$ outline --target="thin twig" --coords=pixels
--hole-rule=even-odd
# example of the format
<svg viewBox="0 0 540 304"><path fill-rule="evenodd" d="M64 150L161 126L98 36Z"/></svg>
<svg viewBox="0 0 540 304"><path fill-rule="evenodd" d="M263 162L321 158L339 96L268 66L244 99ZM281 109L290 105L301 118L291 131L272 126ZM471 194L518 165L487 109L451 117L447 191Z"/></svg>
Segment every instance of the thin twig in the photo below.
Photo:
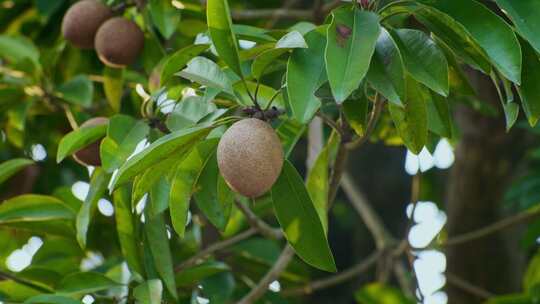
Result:
<svg viewBox="0 0 540 304"><path fill-rule="evenodd" d="M314 281L302 287L289 289L283 291L280 293L284 296L297 296L305 294L310 294L318 290L319 290L334 286L357 277L358 275L367 271L374 265L383 254L383 250L377 250L367 257L367 258L353 266L348 269L336 274L320 280Z"/></svg>
<svg viewBox="0 0 540 304"><path fill-rule="evenodd" d="M384 100L380 99L378 94L376 95L374 105L372 110L370 116L364 135L351 142L347 144L347 148L352 150L359 147L369 140L370 137L375 128L381 113L384 107Z"/></svg>
<svg viewBox="0 0 540 304"><path fill-rule="evenodd" d="M53 291L53 290L36 284L30 281L25 280L17 277L11 274L1 271L0 272L0 278L5 278L3 279L11 280L19 284L24 285L31 288L41 292L48 293L54 292Z"/></svg>
<svg viewBox="0 0 540 304"><path fill-rule="evenodd" d="M316 113L316 116L321 118L323 122L333 129L334 130L343 137L344 136L344 132L343 131L334 120L324 114L319 111L319 112Z"/></svg>
<svg viewBox="0 0 540 304"><path fill-rule="evenodd" d="M282 239L283 235L280 229L273 228L261 219L246 205L235 199L235 203L238 208L244 215L249 223L252 227L257 229L262 235L272 239Z"/></svg>
<svg viewBox="0 0 540 304"><path fill-rule="evenodd" d="M495 295L490 292L472 284L462 279L451 273L447 272L445 275L448 283L465 291L472 295L476 296L482 299L488 299L494 297Z"/></svg>
<svg viewBox="0 0 540 304"><path fill-rule="evenodd" d="M475 240L481 238L485 237L496 232L515 225L526 223L535 219L540 218L540 208L532 211L526 211L499 221L474 231L468 232L451 238L442 244L442 246L453 246L458 245Z"/></svg>
<svg viewBox="0 0 540 304"><path fill-rule="evenodd" d="M292 259L294 255L294 251L292 247L288 243L276 262L273 266L250 292L236 304L252 304L254 303L267 292L269 285L278 278L281 273L285 270L289 263Z"/></svg>
<svg viewBox="0 0 540 304"><path fill-rule="evenodd" d="M79 128L78 124L71 110L68 105L62 104L63 110L64 108L65 115L72 129L75 130Z"/></svg>
<svg viewBox="0 0 540 304"><path fill-rule="evenodd" d="M201 260L206 258L213 253L217 251L222 250L233 245L250 237L256 234L258 230L254 228L250 228L241 233L238 234L230 238L211 245L199 252L195 255L182 263L175 267L175 272L179 272L185 269L195 265Z"/></svg>

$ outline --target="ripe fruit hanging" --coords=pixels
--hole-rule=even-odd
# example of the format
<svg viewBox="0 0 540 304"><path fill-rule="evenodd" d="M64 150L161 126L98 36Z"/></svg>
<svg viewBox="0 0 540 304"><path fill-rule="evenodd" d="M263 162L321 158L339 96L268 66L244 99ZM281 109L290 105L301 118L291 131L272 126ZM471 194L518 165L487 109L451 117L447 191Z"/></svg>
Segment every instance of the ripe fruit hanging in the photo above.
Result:
<svg viewBox="0 0 540 304"><path fill-rule="evenodd" d="M64 16L62 24L62 31L64 38L75 46L82 49L90 49L94 48L94 41L97 30L105 21L113 16L113 13L111 9L97 0L84 0L76 3L70 7Z"/></svg>
<svg viewBox="0 0 540 304"><path fill-rule="evenodd" d="M249 118L234 123L223 135L218 145L217 153L217 157L219 169L226 182L234 191L247 197L254 198L258 197L268 192L279 176L283 165L284 157L281 143L276 133L269 124L261 120L253 118Z"/></svg>
<svg viewBox="0 0 540 304"><path fill-rule="evenodd" d="M100 147L101 139L83 148L75 153L73 157L76 161L82 165L87 166L101 166L100 151ZM97 117L86 121L80 126L81 128L85 127L89 127L103 125L108 124L109 121L108 118L102 117Z"/></svg>
<svg viewBox="0 0 540 304"><path fill-rule="evenodd" d="M144 35L140 28L132 21L121 17L114 17L105 22L98 30L95 39L95 44L96 50L101 61L105 64L112 67L123 67L134 63L143 48L144 42Z"/></svg>

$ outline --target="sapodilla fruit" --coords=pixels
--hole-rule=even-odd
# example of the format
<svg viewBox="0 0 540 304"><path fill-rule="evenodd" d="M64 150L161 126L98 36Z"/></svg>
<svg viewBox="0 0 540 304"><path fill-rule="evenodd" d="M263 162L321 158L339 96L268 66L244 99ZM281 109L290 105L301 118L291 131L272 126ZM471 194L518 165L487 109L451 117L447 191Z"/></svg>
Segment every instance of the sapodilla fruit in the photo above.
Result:
<svg viewBox="0 0 540 304"><path fill-rule="evenodd" d="M220 172L231 189L236 192L250 198L256 198L266 193L276 181L280 174L284 161L284 157L282 145L276 133L269 124L261 120L253 118L248 118L234 123L223 135L218 145L217 152L217 159Z"/></svg>
<svg viewBox="0 0 540 304"><path fill-rule="evenodd" d="M134 63L142 50L144 45L144 34L138 26L133 21L120 17L115 17L108 20L99 28L95 38L95 45L98 56L103 63L111 67L120 68Z"/></svg>
<svg viewBox="0 0 540 304"><path fill-rule="evenodd" d="M101 139L100 139L83 148L76 152L73 156L76 161L82 165L87 166L101 166L100 147ZM108 118L102 117L97 117L88 120L82 124L81 123L81 128L85 127L89 127L103 125L108 124L109 121Z"/></svg>
<svg viewBox="0 0 540 304"><path fill-rule="evenodd" d="M63 17L62 26L62 31L64 38L75 46L82 49L90 49L94 48L94 41L97 30L105 21L113 16L112 10L107 6L97 0L84 0L78 2L71 6Z"/></svg>

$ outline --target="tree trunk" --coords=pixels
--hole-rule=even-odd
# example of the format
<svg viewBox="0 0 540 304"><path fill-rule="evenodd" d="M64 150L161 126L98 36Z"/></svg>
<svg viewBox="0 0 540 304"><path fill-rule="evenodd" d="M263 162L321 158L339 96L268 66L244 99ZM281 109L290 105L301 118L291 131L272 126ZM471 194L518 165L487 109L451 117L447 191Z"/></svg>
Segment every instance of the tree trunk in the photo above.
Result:
<svg viewBox="0 0 540 304"><path fill-rule="evenodd" d="M505 216L501 213L503 196L511 178L516 172L518 165L524 154L526 146L524 132L514 127L511 132L506 134L504 116L489 117L461 104L456 110L456 122L461 133L461 137L455 152L455 162L450 174L448 186L447 205L448 219L447 226L448 238L486 226ZM492 293L497 294L513 292L520 289L524 260L517 245L519 239L514 232L511 238L506 231L447 249L447 270L450 274ZM488 77L473 71L468 71L469 77L481 100L501 109L495 88ZM481 303L480 299L453 285L450 280L447 289L450 304Z"/></svg>

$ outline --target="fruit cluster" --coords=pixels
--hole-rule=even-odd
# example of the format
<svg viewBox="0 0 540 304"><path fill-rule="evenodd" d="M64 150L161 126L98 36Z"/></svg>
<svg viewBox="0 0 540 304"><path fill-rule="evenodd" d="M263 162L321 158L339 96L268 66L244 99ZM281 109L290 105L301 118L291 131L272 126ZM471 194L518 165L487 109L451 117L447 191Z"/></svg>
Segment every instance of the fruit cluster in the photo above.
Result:
<svg viewBox="0 0 540 304"><path fill-rule="evenodd" d="M119 16L115 17L112 9L97 0L83 0L76 3L70 7L63 18L62 27L62 31L64 38L76 47L83 49L95 49L101 61L108 66L118 68L133 64L144 47L144 34L135 22Z"/></svg>

